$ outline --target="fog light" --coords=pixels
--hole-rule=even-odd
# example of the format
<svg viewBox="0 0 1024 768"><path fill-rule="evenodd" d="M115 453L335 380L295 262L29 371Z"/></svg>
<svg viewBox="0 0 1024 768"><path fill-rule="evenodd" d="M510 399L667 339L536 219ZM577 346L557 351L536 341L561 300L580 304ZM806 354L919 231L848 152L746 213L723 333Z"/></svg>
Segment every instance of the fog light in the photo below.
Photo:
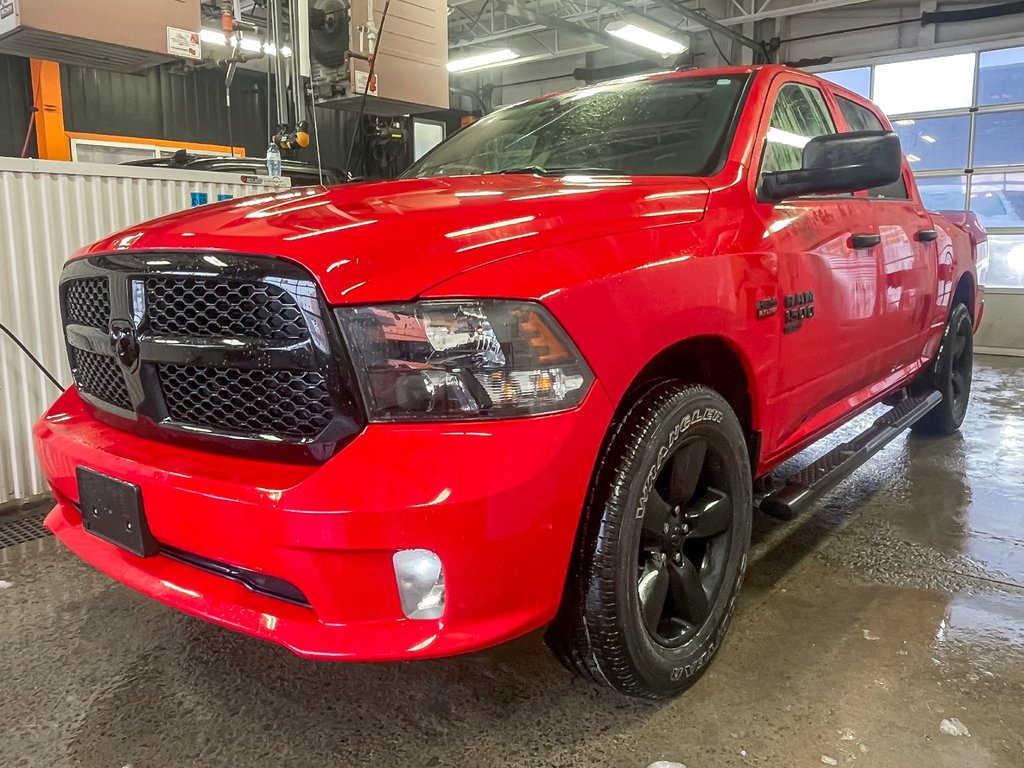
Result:
<svg viewBox="0 0 1024 768"><path fill-rule="evenodd" d="M410 619L440 619L444 612L445 589L443 569L440 559L434 552L424 549L413 549L395 552L393 560L403 613Z"/></svg>

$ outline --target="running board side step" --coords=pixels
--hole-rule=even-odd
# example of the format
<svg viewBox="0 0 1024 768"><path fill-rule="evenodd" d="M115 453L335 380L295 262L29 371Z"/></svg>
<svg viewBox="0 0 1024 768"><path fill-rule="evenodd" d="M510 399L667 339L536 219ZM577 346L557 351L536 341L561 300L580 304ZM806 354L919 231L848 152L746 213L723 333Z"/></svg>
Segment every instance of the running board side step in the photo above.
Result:
<svg viewBox="0 0 1024 768"><path fill-rule="evenodd" d="M907 398L878 418L870 428L851 440L836 447L796 474L784 479L782 487L764 496L758 506L767 515L785 520L793 519L803 512L820 497L852 473L900 434L918 421L942 401L941 393L933 391L924 395Z"/></svg>

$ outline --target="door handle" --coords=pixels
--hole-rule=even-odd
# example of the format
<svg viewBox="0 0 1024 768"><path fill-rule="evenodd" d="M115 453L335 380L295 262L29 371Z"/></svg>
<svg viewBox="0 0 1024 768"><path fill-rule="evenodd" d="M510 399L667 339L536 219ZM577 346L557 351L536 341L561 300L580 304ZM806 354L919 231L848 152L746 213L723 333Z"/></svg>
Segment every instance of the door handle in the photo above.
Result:
<svg viewBox="0 0 1024 768"><path fill-rule="evenodd" d="M850 246L855 250L860 250L873 248L881 243L881 236L877 234L867 233L854 233L850 239Z"/></svg>
<svg viewBox="0 0 1024 768"><path fill-rule="evenodd" d="M924 243L936 241L938 239L939 235L937 231L932 229L918 231L915 238L920 242Z"/></svg>

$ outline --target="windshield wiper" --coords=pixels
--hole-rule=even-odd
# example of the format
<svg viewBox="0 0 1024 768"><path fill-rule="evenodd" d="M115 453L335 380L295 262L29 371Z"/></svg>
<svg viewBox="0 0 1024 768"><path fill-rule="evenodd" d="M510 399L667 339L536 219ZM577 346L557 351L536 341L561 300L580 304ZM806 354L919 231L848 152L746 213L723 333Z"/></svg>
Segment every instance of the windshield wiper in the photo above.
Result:
<svg viewBox="0 0 1024 768"><path fill-rule="evenodd" d="M528 165L524 166L511 167L487 173L492 174L530 174L544 176L558 176L570 174L613 174L614 170L609 168L587 167L546 167L538 165Z"/></svg>

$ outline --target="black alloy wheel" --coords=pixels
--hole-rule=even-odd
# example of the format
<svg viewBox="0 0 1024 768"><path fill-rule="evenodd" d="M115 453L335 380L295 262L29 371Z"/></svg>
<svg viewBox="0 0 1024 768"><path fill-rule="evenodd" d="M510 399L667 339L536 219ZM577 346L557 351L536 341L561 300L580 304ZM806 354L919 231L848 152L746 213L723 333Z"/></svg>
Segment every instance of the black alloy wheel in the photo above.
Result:
<svg viewBox="0 0 1024 768"><path fill-rule="evenodd" d="M732 529L732 507L728 494L718 487L727 487L723 477L724 461L703 437L694 436L679 446L669 457L656 482L645 511L638 561L638 593L643 622L653 639L665 647L677 647L693 637L710 616L710 607L724 583Z"/></svg>
<svg viewBox="0 0 1024 768"><path fill-rule="evenodd" d="M936 357L911 388L913 394L922 394L932 390L940 391L944 399L912 427L915 432L937 435L949 435L958 431L966 415L969 403L973 377L973 321L967 306L958 302L952 309Z"/></svg>
<svg viewBox="0 0 1024 768"><path fill-rule="evenodd" d="M969 322L962 322L957 324L954 334L950 340L951 346L950 376L952 409L954 413L960 415L961 421L966 412L970 395L973 376L973 330Z"/></svg>
<svg viewBox="0 0 1024 768"><path fill-rule="evenodd" d="M728 403L710 388L663 381L640 394L613 427L598 466L584 513L559 613L546 634L549 645L569 670L630 696L662 699L676 695L698 681L719 649L732 616L745 569L752 522L752 479L744 432Z"/></svg>

